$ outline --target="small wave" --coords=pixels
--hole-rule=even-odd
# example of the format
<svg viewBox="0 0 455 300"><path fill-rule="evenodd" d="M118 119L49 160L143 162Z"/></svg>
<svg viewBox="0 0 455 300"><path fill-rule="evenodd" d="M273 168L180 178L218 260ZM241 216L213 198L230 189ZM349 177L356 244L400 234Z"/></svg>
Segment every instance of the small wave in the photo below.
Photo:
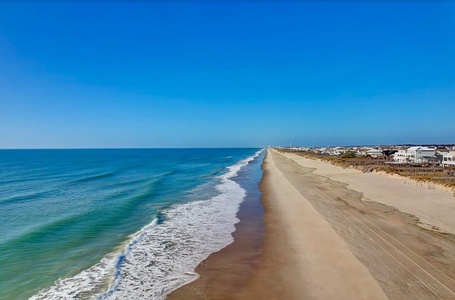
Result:
<svg viewBox="0 0 455 300"><path fill-rule="evenodd" d="M221 167L214 169L212 172L205 174L200 175L201 178L210 178L222 173L225 169L224 167Z"/></svg>
<svg viewBox="0 0 455 300"><path fill-rule="evenodd" d="M112 189L119 189L127 187L128 188L135 188L136 186L140 186L147 183L150 179L148 178L144 178L132 179L128 178L126 179L113 181L105 184L104 186L107 188Z"/></svg>
<svg viewBox="0 0 455 300"><path fill-rule="evenodd" d="M17 195L2 199L0 199L0 204L20 203L25 202L31 201L39 198L57 190L56 188L51 188L53 189L49 189L42 191L34 192L26 194Z"/></svg>
<svg viewBox="0 0 455 300"><path fill-rule="evenodd" d="M254 155L245 159L234 165L233 166L227 167L228 171L227 173L221 176L222 179L226 179L231 178L237 175L238 171L243 167L247 165L252 161L258 157L264 150L265 149L260 149L262 150L257 151Z"/></svg>
<svg viewBox="0 0 455 300"><path fill-rule="evenodd" d="M170 171L154 174L148 175L145 177L137 178L133 177L129 178L129 177L120 178L117 180L110 182L107 183L103 186L110 188L116 189L126 187L133 188L138 189L136 188L141 188L145 185L149 185L154 183L158 180L160 180L165 177L175 174L177 172L174 170L170 170Z"/></svg>
<svg viewBox="0 0 455 300"><path fill-rule="evenodd" d="M129 199L121 205L122 212L123 211L126 213L131 209L135 207L140 203L149 199L155 195L159 194L159 189L157 187L161 181L163 177L158 177L147 181L141 188L137 189L137 192L127 198ZM116 198L117 196L113 197Z"/></svg>
<svg viewBox="0 0 455 300"><path fill-rule="evenodd" d="M56 229L64 228L68 226L76 224L79 222L80 216L76 215L72 215L70 216L62 216L58 219L56 219L46 223L36 224L32 226L27 227L22 230L15 235L9 238L4 238L2 241L2 245L6 247L13 247L13 245L18 245L25 244L29 241L35 239L45 239L51 237L52 232Z"/></svg>
<svg viewBox="0 0 455 300"><path fill-rule="evenodd" d="M85 177L73 180L72 182L77 183L79 183L91 181L104 178L111 177L114 175L114 172L106 172L104 173L103 173L92 175Z"/></svg>

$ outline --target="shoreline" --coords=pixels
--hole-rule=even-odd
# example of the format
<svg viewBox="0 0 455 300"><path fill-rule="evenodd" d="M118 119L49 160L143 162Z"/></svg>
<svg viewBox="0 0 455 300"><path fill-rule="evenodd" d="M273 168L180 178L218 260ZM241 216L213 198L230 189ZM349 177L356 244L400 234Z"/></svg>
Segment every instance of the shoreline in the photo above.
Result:
<svg viewBox="0 0 455 300"><path fill-rule="evenodd" d="M257 264L263 245L264 236L263 207L261 201L260 186L258 190L260 179L253 180L248 185L248 181L243 183L247 185L245 198L240 205L237 217L240 221L235 224L235 230L232 234L233 242L222 249L211 254L196 267L195 273L199 274L199 278L182 286L168 294L166 299L228 299L233 298L232 291L237 290L242 288L244 282L253 270L253 267ZM262 167L263 161L257 161L261 166L261 179L262 177Z"/></svg>
<svg viewBox="0 0 455 300"><path fill-rule="evenodd" d="M273 150L269 150L264 161L264 176L261 185L263 193L262 201L265 211L264 219L266 226L265 240L263 253L253 275L246 284L237 299L387 299L386 295L365 267L355 258L346 245L325 220L293 186L276 166Z"/></svg>
<svg viewBox="0 0 455 300"><path fill-rule="evenodd" d="M188 201L175 202L160 209L155 209L154 220L128 236L125 241L103 257L96 263L71 276L62 277L49 286L31 295L35 299L52 299L62 297L115 299L120 298L136 299L149 298L163 299L167 293L198 277L192 270L208 255L223 248L232 241L232 233L238 220L237 216L239 207L245 197L245 191L234 181L250 162L255 160L261 152L250 153L253 149L239 151L239 159L219 160L219 154L215 152L215 161L210 167L213 171L209 173L204 164L204 174L210 175L209 180L199 179L200 184L196 181L192 189L187 188L185 196ZM224 173L219 177L220 165ZM188 173L189 178L196 177L192 173ZM166 220L159 223L160 218ZM187 177L181 181L188 181ZM171 191L178 190L171 187ZM232 151L227 149L226 154Z"/></svg>
<svg viewBox="0 0 455 300"><path fill-rule="evenodd" d="M389 205L367 198L364 190L359 192L359 187L339 180L341 167L330 165L332 169L327 171L323 162L307 163L268 148L262 167L264 172L260 185L264 215L265 232L262 246L254 259L243 265L230 259L238 255L252 255L251 248L238 247L247 239L241 233L241 225L246 219L241 219L239 230L233 233L235 242L211 256L198 266L197 273L202 272L199 281L212 269L217 269L219 273L211 273L218 277L198 292L188 285L174 291L168 299L390 299L455 298L455 235L423 228L419 224L419 218ZM410 201L415 200L412 190L420 188L402 184L400 189L382 185L375 181L361 180L349 173L346 177L356 181L364 188L375 189L386 194L387 190ZM229 284L229 277L240 272L247 265L249 270L237 278L237 284ZM425 204L421 201L414 201L417 208ZM388 178L393 182L402 182L394 178ZM437 210L445 211L444 205ZM403 194L403 190L411 194Z"/></svg>
<svg viewBox="0 0 455 300"><path fill-rule="evenodd" d="M268 150L262 165L263 175L260 183L261 201L264 208L265 233L261 249L256 248L255 259L239 264L238 256L248 256L252 248L242 247L246 237L242 232L247 227L242 227L242 218L238 229L234 234L234 242L225 248L211 255L197 267L196 271L201 277L195 281L172 292L167 299L297 299L305 298L312 299L328 299L332 298L345 299L387 299L384 293L365 267L355 258L344 243L336 234L327 222L305 201L299 203L303 198L286 180L273 165L273 160ZM249 271L240 278L231 279L232 274L240 274L246 265ZM293 198L292 203L288 204L283 201L277 201L284 194ZM311 228L306 236L301 235L298 228ZM304 212L308 218L300 218L299 212ZM283 190L282 184L287 185ZM237 251L237 258L233 252Z"/></svg>

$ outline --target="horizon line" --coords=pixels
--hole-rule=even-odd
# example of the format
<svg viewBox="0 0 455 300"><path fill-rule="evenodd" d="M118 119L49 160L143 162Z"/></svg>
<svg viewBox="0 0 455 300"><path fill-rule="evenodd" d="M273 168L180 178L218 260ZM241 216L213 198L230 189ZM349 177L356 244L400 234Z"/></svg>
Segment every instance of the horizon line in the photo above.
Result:
<svg viewBox="0 0 455 300"><path fill-rule="evenodd" d="M54 147L44 148L46 147L40 148L0 148L0 151L9 150L124 150L157 149L257 149L266 148L267 146L261 147L66 147Z"/></svg>

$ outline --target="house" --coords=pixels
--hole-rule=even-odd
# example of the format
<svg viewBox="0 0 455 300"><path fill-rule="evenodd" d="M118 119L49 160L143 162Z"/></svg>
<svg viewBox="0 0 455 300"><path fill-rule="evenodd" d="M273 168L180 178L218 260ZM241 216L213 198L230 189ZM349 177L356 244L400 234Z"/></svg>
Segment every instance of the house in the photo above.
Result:
<svg viewBox="0 0 455 300"><path fill-rule="evenodd" d="M442 155L449 152L450 150L446 147L439 147L435 149L437 155L438 154Z"/></svg>
<svg viewBox="0 0 455 300"><path fill-rule="evenodd" d="M348 150L343 147L335 147L333 150L333 154L336 155L341 155L345 153Z"/></svg>
<svg viewBox="0 0 455 300"><path fill-rule="evenodd" d="M391 157L393 158L393 155L399 151L396 149L383 149L383 151L384 155L388 158L392 158Z"/></svg>
<svg viewBox="0 0 455 300"><path fill-rule="evenodd" d="M384 155L383 151L379 148L374 148L370 149L366 151L366 155L367 155L373 158L382 157Z"/></svg>
<svg viewBox="0 0 455 300"><path fill-rule="evenodd" d="M438 147L435 149L435 153L436 161L440 164L442 164L444 154L448 153L450 150L446 147L445 147L441 146L443 147Z"/></svg>
<svg viewBox="0 0 455 300"><path fill-rule="evenodd" d="M410 154L408 154L406 149L400 149L394 154L393 155L393 160L398 163L405 163L410 162Z"/></svg>
<svg viewBox="0 0 455 300"><path fill-rule="evenodd" d="M433 159L435 155L435 150L434 148L419 146L414 146L406 149L401 149L396 152L393 156L394 161L401 163L424 163L429 161Z"/></svg>
<svg viewBox="0 0 455 300"><path fill-rule="evenodd" d="M455 150L454 150L447 152L443 154L442 159L442 166L445 167L451 167L449 166L455 167Z"/></svg>
<svg viewBox="0 0 455 300"><path fill-rule="evenodd" d="M414 146L416 147L411 147L406 150L411 154L411 158L414 158L414 162L416 163L420 163L427 162L427 161L435 156L435 149L433 148L428 147Z"/></svg>

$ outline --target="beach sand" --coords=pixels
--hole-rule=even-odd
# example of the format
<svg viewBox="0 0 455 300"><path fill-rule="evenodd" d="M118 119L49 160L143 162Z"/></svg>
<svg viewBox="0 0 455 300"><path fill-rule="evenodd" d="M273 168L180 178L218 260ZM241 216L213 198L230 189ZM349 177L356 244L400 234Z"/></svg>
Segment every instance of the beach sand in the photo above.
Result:
<svg viewBox="0 0 455 300"><path fill-rule="evenodd" d="M384 173L364 173L356 169L347 169L317 160L290 153L283 154L303 167L315 169L313 173L347 185L349 189L357 191L363 194L362 201L372 201L391 206L399 210L416 216L423 227L427 228L438 229L445 232L455 234L455 200L454 193L435 185L421 182L417 182L408 178Z"/></svg>
<svg viewBox="0 0 455 300"><path fill-rule="evenodd" d="M379 174L367 174L290 154L283 154L269 149L263 166L264 174L261 184L265 231L264 240L256 239L252 245L247 242L254 236L246 234L249 225L239 226L234 243L212 255L197 268L201 278L179 289L170 295L169 299L405 299L455 299L455 238L451 233L454 225L448 216L455 200L451 193L405 183L401 179ZM441 231L424 229L437 226ZM424 227L420 224L419 218L424 219Z"/></svg>
<svg viewBox="0 0 455 300"><path fill-rule="evenodd" d="M200 274L200 278L180 288L168 295L167 299L231 299L234 292L243 287L245 282L252 273L254 267L259 259L263 245L264 237L264 210L261 201L261 194L257 189L257 183L260 179L260 173L259 178L251 180L249 188L245 198L241 204L237 216L240 222L235 225L236 230L233 234L234 242L218 252L212 254L196 268L196 272Z"/></svg>

